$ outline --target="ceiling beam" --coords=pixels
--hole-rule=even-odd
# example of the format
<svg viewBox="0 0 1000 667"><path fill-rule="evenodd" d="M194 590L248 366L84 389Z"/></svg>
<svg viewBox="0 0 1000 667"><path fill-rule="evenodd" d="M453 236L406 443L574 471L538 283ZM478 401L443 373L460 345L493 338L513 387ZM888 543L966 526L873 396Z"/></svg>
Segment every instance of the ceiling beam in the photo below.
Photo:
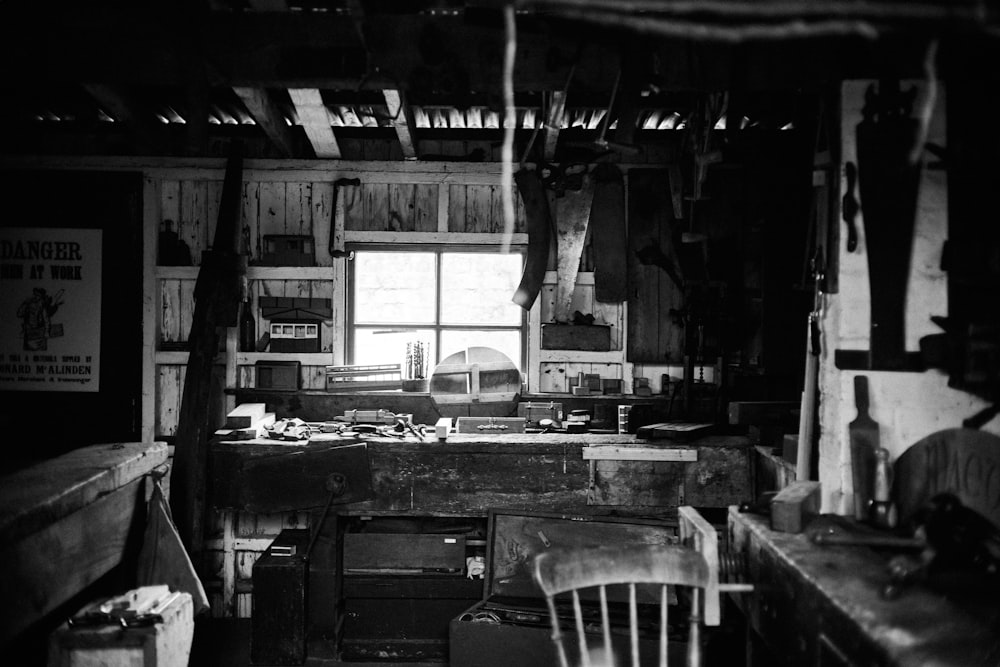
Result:
<svg viewBox="0 0 1000 667"><path fill-rule="evenodd" d="M257 124L275 147L281 157L294 157L294 138L291 130L282 113L269 93L262 88L246 87L234 87L233 89Z"/></svg>
<svg viewBox="0 0 1000 667"><path fill-rule="evenodd" d="M390 121L395 130L402 149L403 158L413 160L418 158L415 139L415 123L412 110L407 102L403 91L396 89L384 89L383 93L387 107Z"/></svg>
<svg viewBox="0 0 1000 667"><path fill-rule="evenodd" d="M288 11L287 0L249 0L248 4L251 10L256 11L261 11L265 12L272 11Z"/></svg>
<svg viewBox="0 0 1000 667"><path fill-rule="evenodd" d="M138 108L136 101L118 87L106 84L92 83L85 83L81 85L86 91L115 122L138 122L144 117Z"/></svg>
<svg viewBox="0 0 1000 667"><path fill-rule="evenodd" d="M354 90L376 70L397 80L391 85L407 92L412 103L424 103L423 94L474 92L499 95L504 38L501 24L469 23L461 16L386 14L366 17L364 42L359 36L353 17L330 12L212 11L199 23L204 58L215 66L210 85L335 90ZM742 44L738 52L696 37L665 40L609 27L587 27L580 23L550 19L540 28L526 15L517 50L514 83L517 93L561 89L575 61L574 93L608 92L614 81L621 39L645 41L654 53L645 53L643 64L661 90L769 90L793 87L810 81L885 75L886 62L898 76L922 76L925 42L905 32L884 34L877 44L846 38L836 40L754 41ZM178 13L160 4L108 9L88 6L25 7L26 3L0 3L0 74L10 86L23 82L83 81L149 85L185 85L184 50L164 27L179 23ZM942 37L958 35L957 24L949 24ZM747 6L721 0L718 5ZM943 10L946 3L929 3ZM907 3L878 3L905 7ZM967 40L950 45L956 49Z"/></svg>
<svg viewBox="0 0 1000 667"><path fill-rule="evenodd" d="M97 103L100 108L117 124L121 125L127 132L134 150L140 153L156 152L156 137L159 133L157 132L159 123L151 110L126 91L117 86L95 83L85 83L81 86Z"/></svg>
<svg viewBox="0 0 1000 667"><path fill-rule="evenodd" d="M339 159L342 155L331 125L330 116L318 89L304 88L292 88L288 91L300 122L312 146L317 158Z"/></svg>

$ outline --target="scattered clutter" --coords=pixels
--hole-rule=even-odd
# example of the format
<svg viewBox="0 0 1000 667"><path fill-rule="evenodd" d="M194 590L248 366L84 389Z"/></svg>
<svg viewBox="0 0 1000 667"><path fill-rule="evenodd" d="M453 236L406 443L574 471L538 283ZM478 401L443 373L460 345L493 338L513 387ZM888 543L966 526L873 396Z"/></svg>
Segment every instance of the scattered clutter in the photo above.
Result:
<svg viewBox="0 0 1000 667"><path fill-rule="evenodd" d="M318 432L318 428L314 431L314 427L302 420L297 418L279 420L265 429L265 436L272 439L283 440L308 440L313 433Z"/></svg>
<svg viewBox="0 0 1000 667"><path fill-rule="evenodd" d="M483 580L485 572L485 558L482 556L472 556L466 558L467 577L470 579L478 578Z"/></svg>

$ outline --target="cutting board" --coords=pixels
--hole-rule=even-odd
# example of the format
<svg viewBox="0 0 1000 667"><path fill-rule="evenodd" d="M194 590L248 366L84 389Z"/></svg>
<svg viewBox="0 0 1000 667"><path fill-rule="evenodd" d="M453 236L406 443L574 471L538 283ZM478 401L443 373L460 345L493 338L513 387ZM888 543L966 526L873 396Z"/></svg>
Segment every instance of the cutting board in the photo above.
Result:
<svg viewBox="0 0 1000 667"><path fill-rule="evenodd" d="M873 495L874 487L875 453L880 445L878 424L869 416L869 388L867 375L859 375L854 378L855 401L857 409L857 417L848 424L852 466L852 477L854 488L855 518L863 521L868 518L868 508Z"/></svg>

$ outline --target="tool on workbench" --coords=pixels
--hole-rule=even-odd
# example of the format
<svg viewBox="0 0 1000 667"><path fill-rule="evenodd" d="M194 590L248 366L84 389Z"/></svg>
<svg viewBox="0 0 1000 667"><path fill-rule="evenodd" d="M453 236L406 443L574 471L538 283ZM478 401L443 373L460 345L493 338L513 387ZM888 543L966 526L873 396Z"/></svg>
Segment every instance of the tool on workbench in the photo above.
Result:
<svg viewBox="0 0 1000 667"><path fill-rule="evenodd" d="M852 533L837 531L831 528L824 531L817 531L810 536L814 544L833 546L867 546L877 548L919 550L926 548L926 540L916 537L909 537L886 534Z"/></svg>
<svg viewBox="0 0 1000 667"><path fill-rule="evenodd" d="M876 464L874 478L874 490L869 519L874 525L885 528L895 528L897 521L896 507L892 502L890 496L892 477L888 450L880 447L876 452Z"/></svg>
<svg viewBox="0 0 1000 667"><path fill-rule="evenodd" d="M895 557L889 562L888 568L891 580L882 591L883 598L891 599L898 597L908 585L929 580L952 585L963 584L972 592L995 591L1000 584L1000 528L980 513L964 505L958 497L950 493L939 493L917 509L909 524L912 528L914 537L925 542L925 546L918 555L902 554Z"/></svg>

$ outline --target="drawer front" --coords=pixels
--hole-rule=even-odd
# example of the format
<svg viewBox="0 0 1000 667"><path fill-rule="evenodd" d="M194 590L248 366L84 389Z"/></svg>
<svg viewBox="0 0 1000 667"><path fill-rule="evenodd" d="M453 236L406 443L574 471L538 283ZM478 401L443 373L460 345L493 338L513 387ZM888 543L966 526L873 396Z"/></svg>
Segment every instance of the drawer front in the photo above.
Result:
<svg viewBox="0 0 1000 667"><path fill-rule="evenodd" d="M343 562L345 573L355 570L388 569L461 571L465 569L466 546L464 536L451 534L402 534L380 533L346 533L344 537Z"/></svg>

